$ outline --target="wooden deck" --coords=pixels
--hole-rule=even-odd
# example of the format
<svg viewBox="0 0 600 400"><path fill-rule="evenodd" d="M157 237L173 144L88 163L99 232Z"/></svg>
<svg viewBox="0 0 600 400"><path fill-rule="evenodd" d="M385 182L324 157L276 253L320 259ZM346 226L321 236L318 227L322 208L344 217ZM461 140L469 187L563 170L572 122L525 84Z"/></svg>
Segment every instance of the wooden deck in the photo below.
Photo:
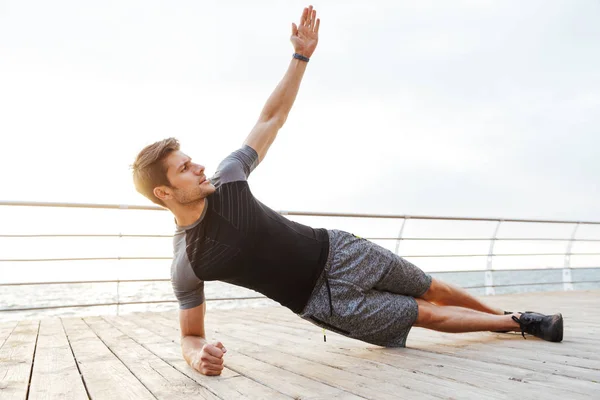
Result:
<svg viewBox="0 0 600 400"><path fill-rule="evenodd" d="M565 319L564 342L557 344L511 334L476 333L468 334L445 334L413 328L406 349L386 349L353 340L328 332L327 343L323 342L322 331L281 307L207 312L208 338L221 340L227 348L226 367L221 377L206 377L189 368L180 354L177 312L77 318L60 318L0 323L0 399L202 399L367 398L376 399L455 398L459 399L518 398L563 399L600 398L600 290L575 292L533 293L488 298L489 302L509 310L533 310L543 312L562 312Z"/></svg>

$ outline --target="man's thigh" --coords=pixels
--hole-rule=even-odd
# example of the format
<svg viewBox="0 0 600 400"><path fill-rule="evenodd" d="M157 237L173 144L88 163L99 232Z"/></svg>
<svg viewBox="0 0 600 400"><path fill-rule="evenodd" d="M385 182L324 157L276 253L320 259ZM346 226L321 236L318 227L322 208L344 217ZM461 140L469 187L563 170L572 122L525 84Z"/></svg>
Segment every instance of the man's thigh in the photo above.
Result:
<svg viewBox="0 0 600 400"><path fill-rule="evenodd" d="M432 277L412 263L393 253L392 261L387 267L387 274L375 285L375 289L418 298L428 291L432 283Z"/></svg>
<svg viewBox="0 0 600 400"><path fill-rule="evenodd" d="M371 241L357 237L344 231L334 231L334 235L330 250L333 251L332 263L329 275L332 279L344 281L360 287L365 291L373 289L414 297L419 297L428 290L431 284L431 276L427 275L418 267L387 249Z"/></svg>
<svg viewBox="0 0 600 400"><path fill-rule="evenodd" d="M401 347L405 346L407 336L418 316L418 306L414 297L401 295L385 291L371 290L366 292L354 285L350 285L339 282L333 282L331 286L333 307L333 313L326 307L314 308L310 314L304 317L317 325L355 339L361 340L373 344L388 347Z"/></svg>

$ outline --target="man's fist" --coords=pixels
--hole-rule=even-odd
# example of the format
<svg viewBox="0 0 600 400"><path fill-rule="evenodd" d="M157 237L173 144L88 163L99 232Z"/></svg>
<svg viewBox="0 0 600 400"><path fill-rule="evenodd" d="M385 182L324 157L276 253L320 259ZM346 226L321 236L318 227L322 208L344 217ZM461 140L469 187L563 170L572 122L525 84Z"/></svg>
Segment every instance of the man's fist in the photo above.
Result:
<svg viewBox="0 0 600 400"><path fill-rule="evenodd" d="M196 353L192 361L191 366L203 375L214 376L220 375L223 369L223 362L224 364L223 356L227 351L221 342L218 342L210 344L208 343L204 345L199 353Z"/></svg>

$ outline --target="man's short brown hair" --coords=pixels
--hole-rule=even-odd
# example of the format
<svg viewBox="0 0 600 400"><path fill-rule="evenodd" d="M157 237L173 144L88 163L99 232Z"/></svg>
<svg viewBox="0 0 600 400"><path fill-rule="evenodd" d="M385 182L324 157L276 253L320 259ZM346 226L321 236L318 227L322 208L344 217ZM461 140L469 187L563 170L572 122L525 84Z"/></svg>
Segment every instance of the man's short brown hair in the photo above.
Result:
<svg viewBox="0 0 600 400"><path fill-rule="evenodd" d="M176 138L169 138L154 143L145 147L138 155L132 167L133 171L133 179L136 190L153 202L161 206L167 207L160 199L155 196L153 191L156 186L171 186L167 174L168 167L164 161L169 154L180 149L180 144Z"/></svg>

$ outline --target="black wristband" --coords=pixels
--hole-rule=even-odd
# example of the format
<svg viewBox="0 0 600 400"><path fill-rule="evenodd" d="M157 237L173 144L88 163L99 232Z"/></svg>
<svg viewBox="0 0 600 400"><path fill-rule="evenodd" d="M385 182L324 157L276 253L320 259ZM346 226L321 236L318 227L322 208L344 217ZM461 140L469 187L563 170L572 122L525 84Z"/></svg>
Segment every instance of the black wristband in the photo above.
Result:
<svg viewBox="0 0 600 400"><path fill-rule="evenodd" d="M294 58L307 62L310 60L309 58L301 55L297 53L294 53L293 56Z"/></svg>

